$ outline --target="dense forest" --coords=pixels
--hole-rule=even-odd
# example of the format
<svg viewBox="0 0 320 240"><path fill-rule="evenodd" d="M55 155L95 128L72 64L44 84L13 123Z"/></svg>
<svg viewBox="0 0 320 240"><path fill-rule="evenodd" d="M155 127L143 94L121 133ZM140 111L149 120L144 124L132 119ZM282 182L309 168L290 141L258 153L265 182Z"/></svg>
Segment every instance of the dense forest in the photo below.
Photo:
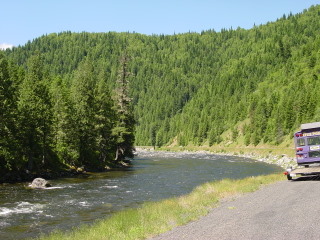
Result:
<svg viewBox="0 0 320 240"><path fill-rule="evenodd" d="M54 169L56 173L67 169L96 170L102 170L111 164L118 165L124 162L126 157L132 157L134 148L134 121L132 109L130 104L131 100L128 96L128 74L127 70L128 58L125 54L119 59L119 68L113 93L108 86L104 72L97 69L89 58L84 58L68 78L64 78L46 71L42 55L38 50L27 60L25 69L8 61L0 52L0 79L1 83L0 92L1 101L0 152L1 180L11 179L13 174L23 179L34 174L41 174L49 177L48 172Z"/></svg>
<svg viewBox="0 0 320 240"><path fill-rule="evenodd" d="M240 141L245 145L256 145L260 143L279 144L296 129L301 123L320 120L320 95L318 91L320 84L320 6L313 6L301 13L284 15L276 21L247 30L239 28L235 29L209 30L201 32L170 35L146 35L135 33L80 33L64 32L45 35L31 41L24 45L3 51L0 68L1 88L1 135L0 164L8 169L19 168L25 164L48 164L50 158L71 166L100 165L111 159L120 159L132 155L132 144L160 146L171 144L186 145L211 145L226 142Z"/></svg>

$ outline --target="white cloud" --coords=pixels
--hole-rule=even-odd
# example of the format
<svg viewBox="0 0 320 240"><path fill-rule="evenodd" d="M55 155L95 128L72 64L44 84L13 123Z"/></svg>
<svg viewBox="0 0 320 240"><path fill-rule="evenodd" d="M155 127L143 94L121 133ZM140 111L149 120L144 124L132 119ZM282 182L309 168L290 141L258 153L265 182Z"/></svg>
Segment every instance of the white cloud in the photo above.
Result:
<svg viewBox="0 0 320 240"><path fill-rule="evenodd" d="M14 46L12 44L2 43L0 43L0 50L4 50L8 48L10 48L10 49Z"/></svg>

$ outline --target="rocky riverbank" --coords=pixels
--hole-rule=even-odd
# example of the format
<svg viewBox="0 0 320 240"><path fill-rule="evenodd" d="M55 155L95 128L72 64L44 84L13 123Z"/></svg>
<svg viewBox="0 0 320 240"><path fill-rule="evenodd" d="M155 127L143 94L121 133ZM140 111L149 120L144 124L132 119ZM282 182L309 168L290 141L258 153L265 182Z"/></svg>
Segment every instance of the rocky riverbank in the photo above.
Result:
<svg viewBox="0 0 320 240"><path fill-rule="evenodd" d="M81 174L85 174L82 172L78 171L71 169L70 170L52 171L31 172L27 171L13 172L8 172L0 175L0 184L3 183L12 183L25 182L29 182L38 177L46 179L53 179L69 177L74 177Z"/></svg>
<svg viewBox="0 0 320 240"><path fill-rule="evenodd" d="M72 167L68 169L54 169L56 170L46 169L32 172L27 170L16 171L6 172L0 172L0 184L5 183L29 182L36 178L42 178L50 180L54 179L63 178L75 177L81 175L86 175L91 172L99 172L110 171L114 169L122 169L127 168L131 166L131 160L124 160L126 161L121 161L117 163L111 163L103 169L89 169Z"/></svg>
<svg viewBox="0 0 320 240"><path fill-rule="evenodd" d="M295 159L286 155L287 154L277 155L273 155L271 154L267 156L259 156L258 154L252 153L242 154L224 153L226 154L221 154L219 155L224 155L237 156L249 158L262 162L265 162L271 164L275 164L285 169L286 169L292 166L292 167L296 167L297 165Z"/></svg>
<svg viewBox="0 0 320 240"><path fill-rule="evenodd" d="M270 164L274 164L286 169L292 166L292 167L296 167L297 165L295 159L285 154L278 155L270 153L263 156L257 153L248 152L244 153L243 151L236 152L232 151L230 152L226 151L222 151L218 152L219 151L199 150L193 150L195 149L189 150L183 149L182 152L196 152L203 153L220 155L229 156L236 156L248 158L253 159L257 161L264 162ZM177 149L167 148L162 148L158 150L156 150L152 147L146 146L148 147L136 147L137 152L142 151L177 151Z"/></svg>

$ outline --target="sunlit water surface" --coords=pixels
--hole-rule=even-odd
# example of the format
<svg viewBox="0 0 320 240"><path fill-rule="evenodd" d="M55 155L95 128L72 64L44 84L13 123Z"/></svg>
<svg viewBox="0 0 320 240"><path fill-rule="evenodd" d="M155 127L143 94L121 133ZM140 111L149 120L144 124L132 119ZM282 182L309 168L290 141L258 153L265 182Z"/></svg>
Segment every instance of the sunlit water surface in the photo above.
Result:
<svg viewBox="0 0 320 240"><path fill-rule="evenodd" d="M89 224L98 219L108 217L112 214L122 209L136 207L147 201L154 201L188 193L197 186L205 182L228 178L237 179L252 176L277 172L282 170L277 166L238 157L213 155L205 153L182 153L160 152L139 152L134 161L132 168L125 170L91 174L85 177L69 178L50 181L53 187L43 190L39 189L35 190L26 188L28 183L0 185L0 239L21 239L39 236L42 233L47 233L57 229L66 230L81 224Z"/></svg>

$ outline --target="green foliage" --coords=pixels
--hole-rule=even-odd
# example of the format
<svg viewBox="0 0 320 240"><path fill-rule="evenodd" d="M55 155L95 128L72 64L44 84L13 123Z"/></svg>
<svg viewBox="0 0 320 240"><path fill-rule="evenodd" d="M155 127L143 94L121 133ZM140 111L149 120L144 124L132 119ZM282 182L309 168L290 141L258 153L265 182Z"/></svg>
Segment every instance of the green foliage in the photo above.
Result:
<svg viewBox="0 0 320 240"><path fill-rule="evenodd" d="M133 155L134 127L133 115L126 103L120 112L115 111L115 103L108 85L108 81L103 67L94 67L90 59L84 59L73 73L63 78L59 76L53 77L44 70L45 69L42 55L38 52L29 58L26 67L25 74L20 74L17 66L9 64L4 56L0 55L1 100L0 151L0 159L1 173L6 173L12 171L16 174L22 174L26 170L32 172L40 172L63 166L79 166L88 169L103 169L108 163L113 162L115 157L118 153L119 144L125 147L120 158L116 158L117 162ZM117 132L121 139L113 137L113 132Z"/></svg>
<svg viewBox="0 0 320 240"><path fill-rule="evenodd" d="M95 133L94 129L95 125L94 116L95 111L94 106L94 89L95 83L92 63L84 59L84 62L80 63L78 68L75 72L71 84L70 100L71 100L73 110L72 121L74 125L72 136L72 140L75 141L73 145L74 147L73 152L75 152L77 157L77 162L74 163L77 165L88 165L91 160L96 158L95 153Z"/></svg>
<svg viewBox="0 0 320 240"><path fill-rule="evenodd" d="M51 100L49 96L48 85L47 85L50 81L43 71L42 62L40 54L39 53L31 57L28 61L28 69L26 73L26 76L20 86L18 105L19 123L19 130L22 152L22 158L28 162L27 169L32 170L36 167L47 164L49 160L51 153L52 131L51 133L52 117L52 111Z"/></svg>
<svg viewBox="0 0 320 240"><path fill-rule="evenodd" d="M135 138L134 137L135 122L133 116L132 109L130 103L132 99L128 97L128 85L129 81L128 78L130 74L128 71L128 63L129 59L126 54L121 57L120 64L120 68L115 91L116 95L115 99L117 103L116 108L118 118L117 119L115 128L113 128L112 134L115 140L116 153L115 160L119 161L124 159L126 156L133 157L133 152L134 148L133 146Z"/></svg>
<svg viewBox="0 0 320 240"><path fill-rule="evenodd" d="M17 84L15 80L14 75L9 70L13 71L16 69L10 65L1 52L0 53L0 137L0 166L5 169L10 169L14 168L17 156L15 152L15 148L17 148L18 144L17 128L16 123L18 117L17 114Z"/></svg>
<svg viewBox="0 0 320 240"><path fill-rule="evenodd" d="M5 52L7 59L27 69L25 82L18 77L12 86L21 85L19 92L21 96L18 102L21 110L36 107L34 114L24 110L25 122L29 113L36 131L27 130L28 123L22 130L32 133L37 144L38 158L42 149L49 153L53 148L60 161L70 164L93 164L93 159L105 159L118 158L120 152L129 157L132 153L133 141L137 145L153 145L162 146L168 144L193 145L214 144L224 141L236 141L241 137L246 145L263 143L279 144L302 123L320 120L319 82L320 66L320 6L314 6L302 13L281 18L275 22L255 27L249 30L239 28L235 30L207 31L174 35L154 35L150 36L133 33L78 33L64 32L40 37L25 45ZM41 76L34 89L29 87L31 74L27 62L36 52L41 52L42 61ZM12 79L18 75L19 70L12 71L2 64L1 69L5 79ZM51 117L47 120L48 125L41 125L41 111L47 111ZM240 134L238 125L246 119L246 128ZM28 91L37 97L26 103ZM15 94L8 107L15 109ZM6 88L11 89L11 80L6 80ZM9 151L8 147L3 147L2 154ZM4 131L17 132L14 128L9 128ZM40 94L35 92L37 88L44 89ZM51 98L47 101L48 88ZM9 142L15 142L14 134ZM47 143L42 143L45 134ZM225 132L232 134L225 137Z"/></svg>

